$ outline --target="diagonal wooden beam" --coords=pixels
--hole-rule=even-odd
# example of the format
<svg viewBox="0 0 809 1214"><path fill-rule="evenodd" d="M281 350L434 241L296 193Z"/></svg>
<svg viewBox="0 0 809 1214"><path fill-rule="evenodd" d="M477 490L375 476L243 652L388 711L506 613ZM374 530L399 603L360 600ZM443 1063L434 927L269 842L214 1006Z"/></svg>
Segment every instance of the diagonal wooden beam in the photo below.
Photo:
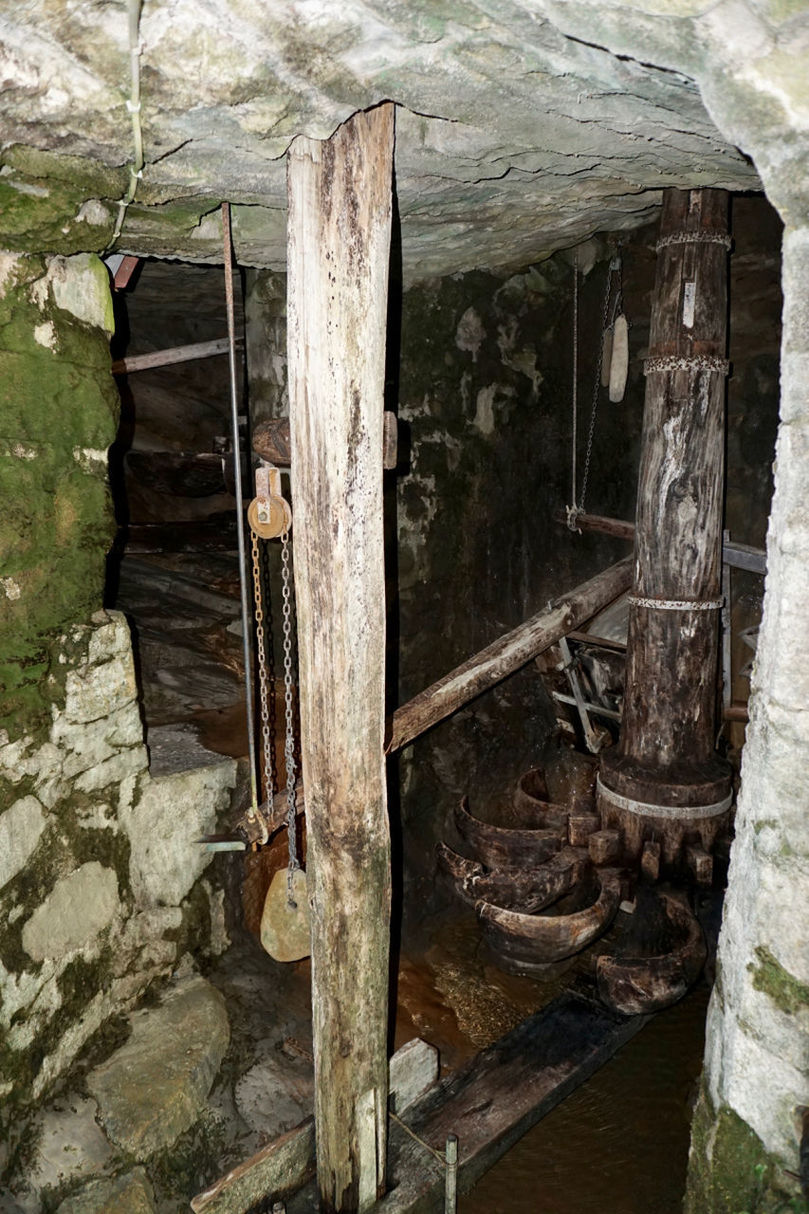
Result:
<svg viewBox="0 0 809 1214"><path fill-rule="evenodd" d="M390 721L386 753L397 750L524 665L568 633L576 629L629 588L632 582L633 558L627 557L556 600L528 620L500 638L396 710Z"/></svg>

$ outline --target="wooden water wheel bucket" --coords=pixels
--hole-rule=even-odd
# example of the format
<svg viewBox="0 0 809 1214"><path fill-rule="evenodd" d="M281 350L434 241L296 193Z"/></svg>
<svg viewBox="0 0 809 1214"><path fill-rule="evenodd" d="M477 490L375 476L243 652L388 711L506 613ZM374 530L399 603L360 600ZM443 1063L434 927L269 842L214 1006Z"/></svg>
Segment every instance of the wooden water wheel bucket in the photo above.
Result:
<svg viewBox="0 0 809 1214"><path fill-rule="evenodd" d="M580 884L575 900L590 898L589 904L570 913L552 913L528 914L502 908L486 902L479 903L477 910L486 941L492 953L517 972L528 973L569 957L581 951L607 930L616 914L621 900L621 878L617 870L601 869L595 873L595 888L589 891Z"/></svg>

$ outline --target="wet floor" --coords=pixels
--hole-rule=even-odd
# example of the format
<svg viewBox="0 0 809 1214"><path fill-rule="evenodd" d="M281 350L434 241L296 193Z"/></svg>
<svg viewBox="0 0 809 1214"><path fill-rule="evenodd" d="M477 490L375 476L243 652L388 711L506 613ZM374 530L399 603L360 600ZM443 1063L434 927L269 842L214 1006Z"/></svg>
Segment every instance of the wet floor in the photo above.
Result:
<svg viewBox="0 0 809 1214"><path fill-rule="evenodd" d="M459 1214L680 1214L685 1186L691 1105L701 1068L705 1021L709 992L703 985L675 1006L657 1016L587 1083L538 1124L459 1203Z"/></svg>

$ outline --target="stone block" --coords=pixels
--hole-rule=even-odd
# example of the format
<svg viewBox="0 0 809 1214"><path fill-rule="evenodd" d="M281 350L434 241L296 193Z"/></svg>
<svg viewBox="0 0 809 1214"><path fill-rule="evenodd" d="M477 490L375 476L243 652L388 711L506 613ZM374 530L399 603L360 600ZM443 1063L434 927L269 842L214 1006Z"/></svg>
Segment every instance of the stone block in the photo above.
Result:
<svg viewBox="0 0 809 1214"><path fill-rule="evenodd" d="M236 1105L241 1116L250 1127L271 1140L296 1126L313 1111L314 1089L312 1063L299 1057L290 1058L273 1048L274 1042L268 1040L263 1057L240 1078L235 1089Z"/></svg>
<svg viewBox="0 0 809 1214"><path fill-rule="evenodd" d="M132 1031L129 1040L87 1078L87 1087L98 1103L100 1119L110 1140L140 1161L169 1146L199 1118L229 1041L229 1025L223 996L200 976L190 976L168 992L161 1006L139 1010L130 1017Z"/></svg>
<svg viewBox="0 0 809 1214"><path fill-rule="evenodd" d="M125 656L131 652L131 639L130 630L125 615L119 611L112 610L98 612L93 618L93 623L98 625L91 634L88 649L88 662L93 665L103 663L117 656Z"/></svg>
<svg viewBox="0 0 809 1214"><path fill-rule="evenodd" d="M57 958L83 947L89 943L112 922L119 908L118 880L115 872L96 861L90 861L57 882L46 899L23 926L22 941L24 949L34 960L41 961L47 958Z"/></svg>
<svg viewBox="0 0 809 1214"><path fill-rule="evenodd" d="M96 1121L97 1107L95 1101L75 1094L59 1101L44 1111L37 1120L32 1135L38 1142L27 1180L33 1190L39 1193L55 1189L69 1182L90 1178L99 1174L111 1160L114 1151Z"/></svg>
<svg viewBox="0 0 809 1214"><path fill-rule="evenodd" d="M0 888L6 885L26 865L36 848L46 825L46 819L40 802L33 796L26 796L15 802L0 816Z"/></svg>
<svg viewBox="0 0 809 1214"><path fill-rule="evenodd" d="M133 891L143 906L179 905L212 858L197 842L201 836L214 831L217 815L229 804L230 790L235 783L237 766L235 760L226 760L215 765L147 780L139 797L130 808L121 807L121 821L131 843L130 875Z"/></svg>
<svg viewBox="0 0 809 1214"><path fill-rule="evenodd" d="M102 762L87 769L75 781L76 790L90 793L98 791L111 785L118 785L129 776L148 770L148 755L145 747L141 745L116 752Z"/></svg>
<svg viewBox="0 0 809 1214"><path fill-rule="evenodd" d="M154 1214L155 1208L153 1191L145 1172L141 1167L113 1179L103 1179L95 1181L61 1203L56 1214Z"/></svg>
<svg viewBox="0 0 809 1214"><path fill-rule="evenodd" d="M66 683L65 715L73 722L90 722L107 716L138 697L132 653L128 652L100 665L68 672Z"/></svg>

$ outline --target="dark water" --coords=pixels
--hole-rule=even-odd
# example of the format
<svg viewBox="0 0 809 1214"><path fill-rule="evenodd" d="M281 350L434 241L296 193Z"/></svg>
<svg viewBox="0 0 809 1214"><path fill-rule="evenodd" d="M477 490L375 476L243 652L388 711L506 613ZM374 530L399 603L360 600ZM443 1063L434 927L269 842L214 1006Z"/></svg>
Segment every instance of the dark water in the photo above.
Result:
<svg viewBox="0 0 809 1214"><path fill-rule="evenodd" d="M458 1204L461 1214L680 1214L684 1192L689 1138L690 1105L701 1069L705 1019L709 992L704 986L653 1020L588 1082L528 1133Z"/></svg>

